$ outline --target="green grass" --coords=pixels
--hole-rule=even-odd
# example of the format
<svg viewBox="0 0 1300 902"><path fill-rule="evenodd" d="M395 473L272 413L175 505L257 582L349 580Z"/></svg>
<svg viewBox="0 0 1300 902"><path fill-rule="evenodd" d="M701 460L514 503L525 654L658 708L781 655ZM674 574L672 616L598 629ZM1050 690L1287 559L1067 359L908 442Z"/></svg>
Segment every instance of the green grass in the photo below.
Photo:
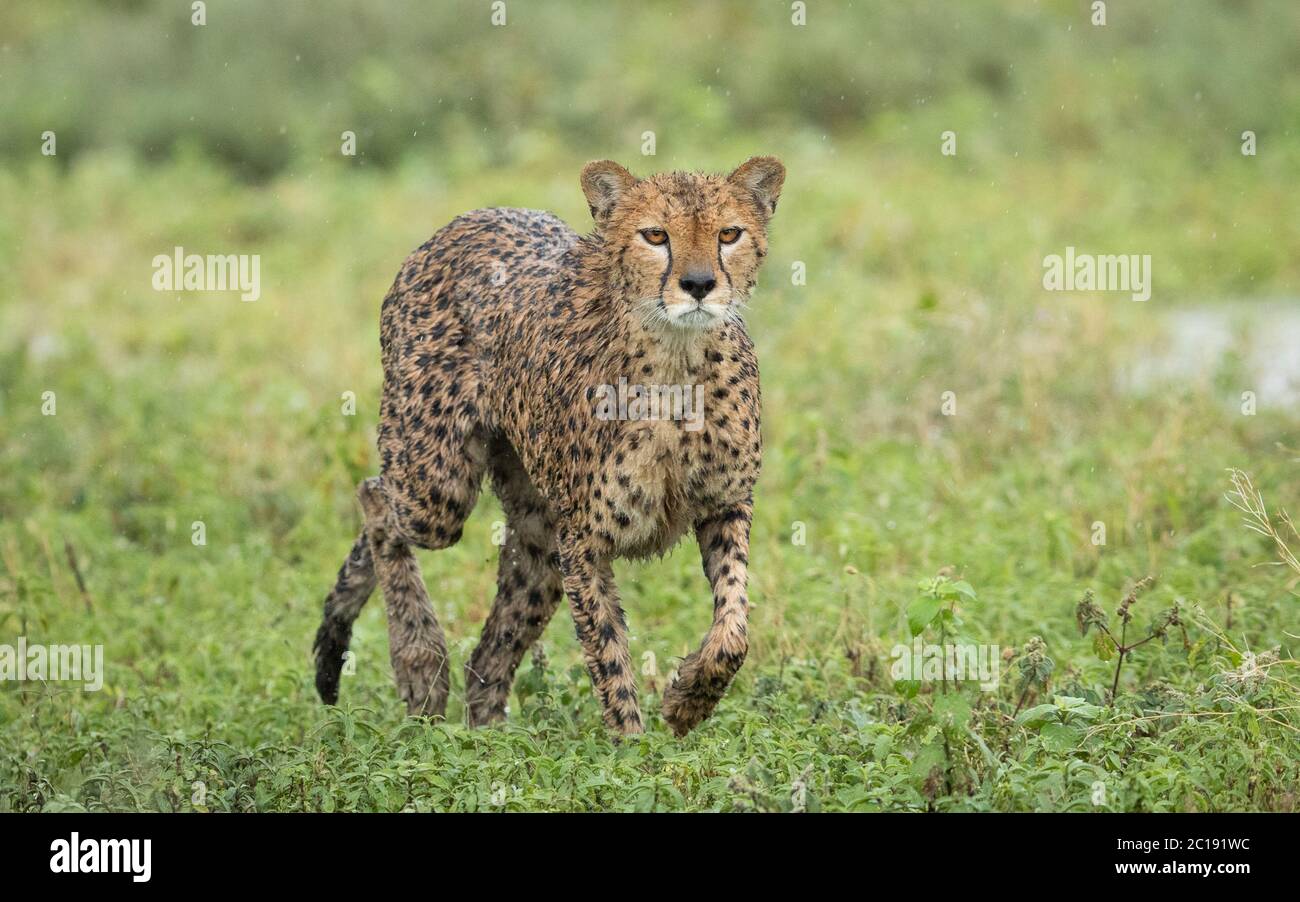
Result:
<svg viewBox="0 0 1300 902"><path fill-rule="evenodd" d="M90 109L69 116L76 135L50 160L32 142L4 145L0 195L0 643L103 643L108 676L97 694L56 682L0 683L0 810L790 810L1295 810L1300 776L1297 573L1259 565L1278 556L1224 499L1230 466L1247 470L1273 507L1300 505L1300 417L1262 395L1257 416L1241 416L1237 399L1253 378L1231 359L1195 379L1126 392L1117 375L1161 347L1166 314L1186 305L1300 296L1300 195L1293 191L1300 137L1281 126L1297 95L1284 35L1242 50L1265 7L1165 20L1166 30L1068 36L1069 3L1037 16L1012 16L1040 42L1021 59L997 13L954 48L1013 79L946 84L915 59L901 82L826 32L824 59L784 60L740 106L714 109L716 133L661 132L658 157L638 156L640 124L711 109L677 72L658 106L644 66L620 107L601 73L621 45L557 74L547 91L593 90L574 113L590 127L573 135L507 128L514 111L466 101L438 145L366 160L322 159L296 127L281 150L272 128L245 149L265 165L214 151L222 138L188 141L169 97L153 97L132 128ZM338 709L315 699L309 650L323 596L359 525L353 486L375 470L379 302L405 254L458 212L495 203L547 208L586 228L577 172L589 157L615 156L639 172L675 166L722 169L758 152L782 155L790 172L750 322L763 370L765 451L751 550L751 656L715 716L684 740L673 739L657 716L658 695L675 658L694 648L708 625L711 600L690 541L661 561L617 566L638 664L650 732L617 746L606 737L565 611L544 635L545 660L523 664L506 726L466 729L457 681L494 595L496 502L486 496L457 547L420 558L455 661L447 724L406 720L391 682L382 603L373 599L355 626L356 674L345 676ZM894 684L888 651L905 641L918 584L942 571L975 587L958 606L963 637L1011 650L1041 636L1055 669L1026 696L1013 663L995 692ZM1156 293L1145 305L1120 294L1058 295L1041 290L1042 257L1065 248L1152 254ZM262 300L151 291L151 259L179 244L192 252L261 254ZM1133 651L1111 706L1114 667L1078 629L1074 608L1089 587L1110 617L1133 581L1150 573L1158 582L1136 604L1130 640L1176 602L1186 627ZM897 91L864 119L793 91L772 74L822 65ZM1261 155L1241 157L1232 86L1275 86L1243 99L1260 117ZM1194 51L1236 40L1222 83L1199 86ZM495 105L525 101L500 87L551 52L542 47L500 73ZM15 53L34 53L53 32L29 10ZM182 135L153 154L137 144L146 119ZM939 156L939 132L958 130L959 156ZM796 51L753 23L755 46ZM464 68L465 96L483 97L476 68ZM483 136L509 136L508 148L481 156ZM82 596L63 544L72 547L88 589ZM38 80L38 91L57 94L62 72ZM356 417L340 413L345 391L357 395ZM207 545L191 544L192 522L205 523ZM1212 114L1206 122L1189 96L1199 89ZM58 414L42 416L42 393L53 391ZM807 285L791 284L794 262L807 264ZM945 391L956 393L956 416L940 413Z"/></svg>

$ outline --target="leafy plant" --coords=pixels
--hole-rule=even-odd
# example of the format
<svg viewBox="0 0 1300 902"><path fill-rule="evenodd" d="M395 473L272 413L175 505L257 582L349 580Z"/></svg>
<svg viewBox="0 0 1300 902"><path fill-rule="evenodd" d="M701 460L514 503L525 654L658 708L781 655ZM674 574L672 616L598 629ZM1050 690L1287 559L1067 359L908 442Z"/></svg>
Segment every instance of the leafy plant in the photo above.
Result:
<svg viewBox="0 0 1300 902"><path fill-rule="evenodd" d="M1116 661L1110 696L1112 705L1117 697L1121 671L1126 658L1132 651L1156 639L1164 639L1169 629L1177 627L1183 630L1185 644L1189 644L1180 617L1179 606L1175 604L1161 614L1151 625L1147 636L1128 645L1127 634L1133 616L1132 609L1139 595L1154 586L1154 577L1148 576L1136 582L1120 603L1117 613L1120 624L1118 637L1111 631L1107 615L1097 604L1091 589L1087 590L1076 608L1076 621L1083 637L1095 626L1093 650L1102 661Z"/></svg>
<svg viewBox="0 0 1300 902"><path fill-rule="evenodd" d="M938 631L938 644L942 646L961 637L964 623L956 607L959 601L975 602L977 597L973 587L964 580L954 581L942 574L918 583L918 594L908 607L906 613L910 634L915 637L932 628ZM945 667L942 677L942 692L947 693L948 674Z"/></svg>
<svg viewBox="0 0 1300 902"><path fill-rule="evenodd" d="M1048 686L1055 667L1055 662L1046 654L1046 644L1041 637L1034 636L1011 658L1018 668L1019 679L1016 689L1018 700L1012 715L1018 715L1025 702L1033 691L1044 691Z"/></svg>
<svg viewBox="0 0 1300 902"><path fill-rule="evenodd" d="M965 747L974 743L985 754L991 756L986 744L971 729L974 707L969 699L953 685L954 692L949 692L949 661L948 650L952 644L964 639L965 622L960 612L959 603L975 603L978 599L974 588L965 580L953 580L947 573L940 574L917 583L917 594L906 610L909 631L914 638L932 629L943 657L940 668L940 693L928 703L917 707L909 725L909 733L916 738L917 746L913 759L913 772L922 781L924 794L932 799L938 792L937 780L942 779L944 791L951 793L955 789L957 761L964 757ZM920 687L916 680L898 680L894 686L907 697L917 697Z"/></svg>
<svg viewBox="0 0 1300 902"><path fill-rule="evenodd" d="M1057 696L1052 703L1041 704L1027 709L1016 716L1016 723L1039 733L1048 749L1055 751L1064 751L1074 747L1082 735L1082 727L1097 721L1104 712L1102 707L1088 703L1085 699L1067 696Z"/></svg>

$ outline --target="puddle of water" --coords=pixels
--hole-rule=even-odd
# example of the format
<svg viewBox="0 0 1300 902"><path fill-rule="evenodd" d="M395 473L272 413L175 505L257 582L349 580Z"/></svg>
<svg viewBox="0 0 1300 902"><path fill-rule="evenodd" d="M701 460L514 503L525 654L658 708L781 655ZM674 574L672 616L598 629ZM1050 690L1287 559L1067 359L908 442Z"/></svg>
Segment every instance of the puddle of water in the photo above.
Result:
<svg viewBox="0 0 1300 902"><path fill-rule="evenodd" d="M1300 405L1300 299L1178 309L1158 313L1164 340L1148 349L1121 377L1123 388L1134 393L1145 393L1161 387L1210 382L1232 354L1239 357L1237 364L1246 382L1233 396L1233 405L1240 403L1240 391L1254 391L1260 405Z"/></svg>

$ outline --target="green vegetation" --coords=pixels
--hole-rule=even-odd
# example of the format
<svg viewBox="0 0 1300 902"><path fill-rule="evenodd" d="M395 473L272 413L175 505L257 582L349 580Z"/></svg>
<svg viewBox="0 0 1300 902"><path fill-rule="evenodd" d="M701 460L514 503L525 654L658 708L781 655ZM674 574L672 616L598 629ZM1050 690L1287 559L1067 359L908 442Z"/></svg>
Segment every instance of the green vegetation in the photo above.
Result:
<svg viewBox="0 0 1300 902"><path fill-rule="evenodd" d="M190 26L188 1L16 4L0 9L0 526L0 643L104 644L107 675L100 693L59 682L0 683L0 810L1293 810L1300 805L1300 685L1296 672L1300 571L1266 564L1300 548L1278 508L1300 506L1300 418L1293 398L1262 390L1246 336L1191 377L1136 384L1124 374L1164 354L1172 315L1196 305L1250 314L1252 301L1300 298L1300 24L1289 1L1111 4L1106 27L1090 26L1086 2L809 5L807 26L791 26L789 3L509 5L508 25L492 28L489 3L208 3L208 25ZM588 222L576 176L585 160L612 156L634 169L727 168L756 152L781 155L790 171L750 323L763 367L765 454L753 535L751 656L714 718L680 741L657 718L658 695L676 658L695 648L710 619L710 597L690 541L660 562L618 565L651 732L617 746L605 736L566 612L546 632L543 653L522 666L507 726L467 730L456 682L494 595L497 505L486 496L457 547L420 558L455 661L448 724L406 720L391 681L382 605L374 598L355 626L356 665L334 710L316 701L309 653L322 599L359 526L353 486L375 470L379 302L405 254L458 212L495 203L552 209L580 229ZM1045 293L1042 259L1065 249L1152 255L1154 295ZM179 245L191 253L260 254L263 296L153 291L151 260ZM891 650L915 640L1000 646L998 686L893 677ZM338 154L342 131L357 132L358 157ZM942 131L957 132L958 155L939 154ZM1258 133L1258 156L1240 154L1244 130ZM57 156L40 155L43 131L57 132ZM1258 412L1243 416L1241 392L1258 392ZM644 131L656 133L657 155L641 157Z"/></svg>

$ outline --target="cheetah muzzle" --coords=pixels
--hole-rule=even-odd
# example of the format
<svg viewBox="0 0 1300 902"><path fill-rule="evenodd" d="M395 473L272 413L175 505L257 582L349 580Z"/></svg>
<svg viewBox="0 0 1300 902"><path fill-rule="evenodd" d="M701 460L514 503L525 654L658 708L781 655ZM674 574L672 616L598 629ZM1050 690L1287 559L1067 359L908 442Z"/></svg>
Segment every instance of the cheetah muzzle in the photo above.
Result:
<svg viewBox="0 0 1300 902"><path fill-rule="evenodd" d="M315 645L318 690L324 702L335 703L353 622L377 585L386 602L392 666L400 693L412 715L444 716L451 681L446 644L412 549L441 549L457 542L487 474L509 520L499 559L497 596L464 673L467 720L475 726L504 718L515 670L565 597L606 724L616 735L642 732L643 724L612 561L664 554L693 528L713 595L713 621L699 649L683 660L663 696L661 712L674 733L682 736L712 714L747 654L747 574L753 491L761 459L759 370L742 315L754 286L786 171L775 157L754 157L726 176L676 172L639 179L611 160L587 164L580 180L596 226L582 237L550 213L508 208L479 209L454 219L407 259L381 307L381 350L384 378L378 440L382 472L357 488L365 524L327 597Z"/></svg>

